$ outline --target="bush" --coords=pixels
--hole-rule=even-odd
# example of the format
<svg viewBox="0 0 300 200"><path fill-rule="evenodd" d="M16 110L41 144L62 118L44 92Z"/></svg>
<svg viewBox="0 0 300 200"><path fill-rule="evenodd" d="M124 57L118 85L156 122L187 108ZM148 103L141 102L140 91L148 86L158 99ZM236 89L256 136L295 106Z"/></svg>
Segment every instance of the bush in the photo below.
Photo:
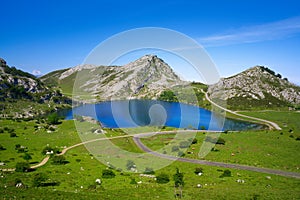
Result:
<svg viewBox="0 0 300 200"><path fill-rule="evenodd" d="M195 137L192 141L192 144L197 144L198 141Z"/></svg>
<svg viewBox="0 0 300 200"><path fill-rule="evenodd" d="M186 156L185 155L185 153L183 151L179 151L177 155L180 157Z"/></svg>
<svg viewBox="0 0 300 200"><path fill-rule="evenodd" d="M178 151L179 150L179 146L172 146L172 152Z"/></svg>
<svg viewBox="0 0 300 200"><path fill-rule="evenodd" d="M61 123L59 121L59 117L57 113L53 113L49 115L48 118L48 123L52 125L55 125Z"/></svg>
<svg viewBox="0 0 300 200"><path fill-rule="evenodd" d="M17 134L15 132L11 132L10 135L10 137L17 137Z"/></svg>
<svg viewBox="0 0 300 200"><path fill-rule="evenodd" d="M7 149L0 144L0 151L5 150Z"/></svg>
<svg viewBox="0 0 300 200"><path fill-rule="evenodd" d="M32 159L31 155L27 153L25 153L23 157L24 160L28 161Z"/></svg>
<svg viewBox="0 0 300 200"><path fill-rule="evenodd" d="M27 172L30 168L30 167L29 163L25 162L19 162L16 164L16 168L15 171L18 172Z"/></svg>
<svg viewBox="0 0 300 200"><path fill-rule="evenodd" d="M220 137L220 139L219 137L217 141L216 144L225 145L225 140L224 139Z"/></svg>
<svg viewBox="0 0 300 200"><path fill-rule="evenodd" d="M146 167L144 173L145 174L155 174L154 170L152 168Z"/></svg>
<svg viewBox="0 0 300 200"><path fill-rule="evenodd" d="M231 171L227 169L226 170L225 169L223 173L220 177L220 178L227 177L231 177Z"/></svg>
<svg viewBox="0 0 300 200"><path fill-rule="evenodd" d="M135 179L136 178L131 178L130 184L137 184L137 183Z"/></svg>
<svg viewBox="0 0 300 200"><path fill-rule="evenodd" d="M208 142L215 143L216 144L225 145L225 140L224 139L220 137L221 138L213 138L208 136L208 137L205 138L205 141Z"/></svg>
<svg viewBox="0 0 300 200"><path fill-rule="evenodd" d="M195 168L195 169L194 173L198 175L199 173L203 173L203 168L199 167Z"/></svg>
<svg viewBox="0 0 300 200"><path fill-rule="evenodd" d="M44 174L42 173L38 173L34 175L32 182L32 186L34 187L38 187L43 186L45 181L47 180L47 176Z"/></svg>
<svg viewBox="0 0 300 200"><path fill-rule="evenodd" d="M52 164L58 165L62 165L67 163L66 158L62 155L58 155L60 156L53 156L52 159Z"/></svg>
<svg viewBox="0 0 300 200"><path fill-rule="evenodd" d="M156 177L156 182L162 184L168 183L170 180L168 174L164 173L162 173L157 176Z"/></svg>
<svg viewBox="0 0 300 200"><path fill-rule="evenodd" d="M126 169L129 170L133 169L131 168L136 168L136 167L135 163L131 160L128 160L126 165Z"/></svg>
<svg viewBox="0 0 300 200"><path fill-rule="evenodd" d="M4 133L4 131L1 127L0 132L0 133Z"/></svg>
<svg viewBox="0 0 300 200"><path fill-rule="evenodd" d="M102 172L102 177L105 178L114 178L116 176L114 172L113 171L108 169L104 169Z"/></svg>

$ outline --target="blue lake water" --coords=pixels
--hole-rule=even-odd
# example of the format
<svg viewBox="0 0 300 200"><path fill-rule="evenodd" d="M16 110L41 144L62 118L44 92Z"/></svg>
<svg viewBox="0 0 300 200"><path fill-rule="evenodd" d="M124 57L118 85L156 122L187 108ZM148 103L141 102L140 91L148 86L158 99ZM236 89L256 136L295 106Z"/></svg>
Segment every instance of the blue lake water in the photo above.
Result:
<svg viewBox="0 0 300 200"><path fill-rule="evenodd" d="M180 128L215 130L256 130L266 128L262 125L225 118L213 112L199 107L176 102L168 102L152 100L122 100L120 101L108 101L95 104L86 104L76 107L71 110L64 112L63 115L68 119L73 119L73 115L89 116L99 121L104 127L111 128L124 128L142 126L168 126Z"/></svg>

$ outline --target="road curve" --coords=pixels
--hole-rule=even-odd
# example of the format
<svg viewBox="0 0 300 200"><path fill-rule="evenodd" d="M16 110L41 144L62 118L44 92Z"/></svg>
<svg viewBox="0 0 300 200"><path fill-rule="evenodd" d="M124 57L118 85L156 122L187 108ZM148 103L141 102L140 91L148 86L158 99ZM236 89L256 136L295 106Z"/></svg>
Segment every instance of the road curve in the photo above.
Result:
<svg viewBox="0 0 300 200"><path fill-rule="evenodd" d="M223 107L217 104L210 99L207 92L206 92L201 89L201 91L205 94L205 98L212 104L217 107L227 112L234 114L234 115L246 118L253 120L256 120L261 122L267 125L271 128L273 128L277 130L282 130L279 125L274 122L267 120L259 118L249 116L238 113Z"/></svg>
<svg viewBox="0 0 300 200"><path fill-rule="evenodd" d="M136 145L141 149L146 152L151 154L165 159L174 160L191 163L205 165L210 166L214 166L228 168L244 170L271 174L300 179L300 173L284 171L272 169L265 168L261 168L250 166L235 164L219 162L200 160L184 158L177 157L169 155L159 153L152 150L146 146L141 142L140 138L157 134L183 133L186 132L201 132L201 130L178 130L176 131L151 132L144 133L140 133L131 135L126 135L111 137L105 137L91 140L79 143L66 148L62 150L62 151L59 155L64 155L68 151L76 147L86 144L98 141L104 140L108 140L120 138L132 137ZM44 165L49 161L50 156L47 156L38 164L30 167L33 169L35 169ZM0 169L2 171L13 171L16 169ZM207 132L207 130L202 130Z"/></svg>
<svg viewBox="0 0 300 200"><path fill-rule="evenodd" d="M278 175L286 177L290 177L300 179L300 173L283 171L279 170L264 168L260 168L252 166L250 166L235 164L219 162L209 161L184 158L177 157L165 154L162 154L152 150L146 146L141 142L140 137L134 136L133 139L136 145L142 150L155 156L166 159L171 160L185 162L210 166L214 166L228 168L243 170L258 172L263 173Z"/></svg>

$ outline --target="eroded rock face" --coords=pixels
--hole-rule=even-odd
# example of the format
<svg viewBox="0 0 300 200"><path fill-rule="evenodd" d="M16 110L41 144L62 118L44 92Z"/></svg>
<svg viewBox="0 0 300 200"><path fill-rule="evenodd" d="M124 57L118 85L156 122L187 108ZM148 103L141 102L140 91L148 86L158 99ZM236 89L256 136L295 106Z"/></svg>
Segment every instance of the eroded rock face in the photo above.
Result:
<svg viewBox="0 0 300 200"><path fill-rule="evenodd" d="M228 78L222 79L217 83L213 85L209 86L208 92L212 98L220 98L224 100L229 100L233 98L240 97L249 99L262 100L271 97L276 99L294 104L300 104L300 87L297 86L289 82L288 80L280 78L281 76L270 73L263 67L257 66L236 75Z"/></svg>

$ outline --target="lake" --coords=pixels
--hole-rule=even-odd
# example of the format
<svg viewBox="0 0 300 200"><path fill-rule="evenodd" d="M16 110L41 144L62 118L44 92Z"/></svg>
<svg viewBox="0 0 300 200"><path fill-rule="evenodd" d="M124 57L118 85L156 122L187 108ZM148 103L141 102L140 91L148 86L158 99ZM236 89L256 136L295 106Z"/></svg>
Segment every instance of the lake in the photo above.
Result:
<svg viewBox="0 0 300 200"><path fill-rule="evenodd" d="M264 125L241 121L225 118L216 113L196 106L175 102L168 102L153 100L121 100L119 101L107 101L95 104L86 104L79 106L67 111L62 114L68 119L73 119L74 115L88 116L97 120L101 123L103 127L110 128L125 128L143 126L166 126L191 129L202 129L219 131L222 130L232 130L236 131L243 130L252 130L265 129Z"/></svg>

